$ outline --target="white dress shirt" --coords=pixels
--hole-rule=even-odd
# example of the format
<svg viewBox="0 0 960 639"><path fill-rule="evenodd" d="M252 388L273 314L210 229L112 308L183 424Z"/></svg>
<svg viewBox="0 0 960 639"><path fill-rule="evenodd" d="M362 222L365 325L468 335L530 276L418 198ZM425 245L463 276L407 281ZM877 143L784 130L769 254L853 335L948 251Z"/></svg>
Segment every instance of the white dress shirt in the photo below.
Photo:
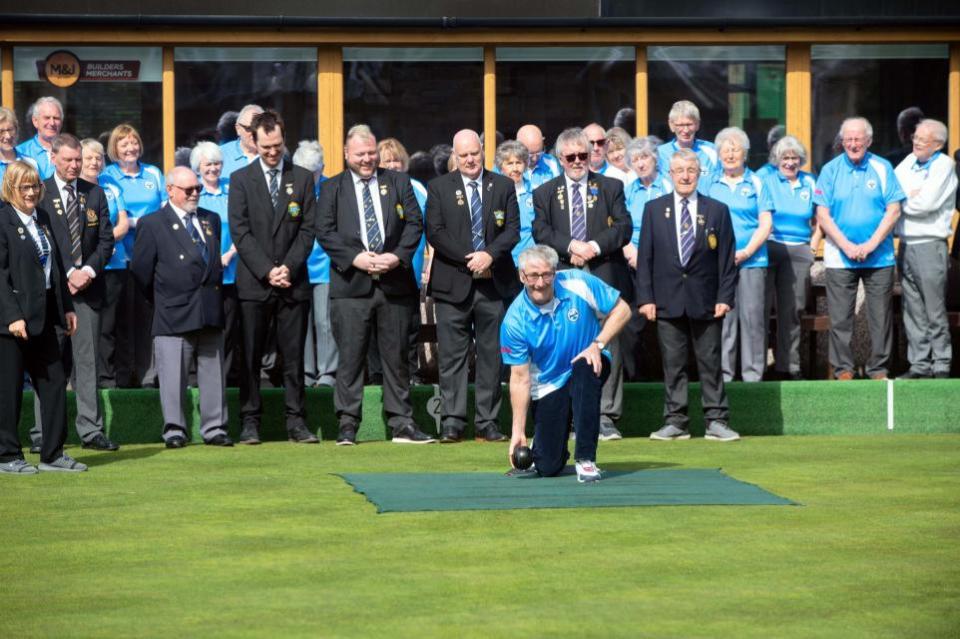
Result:
<svg viewBox="0 0 960 639"><path fill-rule="evenodd" d="M675 220L675 224L677 244L676 244L678 255L680 257L681 235L681 219L682 205L681 200L685 198L674 191L674 203L675 209L672 214ZM697 226L697 193L695 190L692 194L686 197L688 203L687 207L690 214L694 235L694 239L696 242Z"/></svg>
<svg viewBox="0 0 960 639"><path fill-rule="evenodd" d="M350 170L351 177L354 183L357 202L357 207L359 215L359 224L361 240L366 250L370 251L366 230L365 211L363 199L364 181L358 174ZM385 230L376 171L369 180L369 189L382 242L385 242Z"/></svg>
<svg viewBox="0 0 960 639"><path fill-rule="evenodd" d="M14 207L22 225L24 226L31 237L33 244L32 248L35 252L42 244L39 237L40 230L37 224L35 213L32 215L27 215ZM45 279L45 288L50 291L51 285L51 272L53 255L52 240L52 235L46 234L45 236L51 252L43 268Z"/></svg>
<svg viewBox="0 0 960 639"><path fill-rule="evenodd" d="M171 202L168 202L170 206L178 217L186 230L188 212L178 207ZM192 223L203 243L206 244L202 227L196 214L193 214Z"/></svg>
<svg viewBox="0 0 960 639"><path fill-rule="evenodd" d="M280 182L283 172L284 161L282 158L279 164L275 167L270 167L264 162L262 157L260 157L259 161L264 174L268 195L270 192L270 176L269 172L275 168L278 172L277 175L278 193L283 186Z"/></svg>

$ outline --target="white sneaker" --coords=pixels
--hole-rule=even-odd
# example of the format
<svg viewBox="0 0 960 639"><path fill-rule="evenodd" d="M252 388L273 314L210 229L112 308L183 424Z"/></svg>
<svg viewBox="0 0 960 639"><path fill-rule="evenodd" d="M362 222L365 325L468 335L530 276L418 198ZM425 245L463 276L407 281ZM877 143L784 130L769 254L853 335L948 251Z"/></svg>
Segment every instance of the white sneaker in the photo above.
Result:
<svg viewBox="0 0 960 639"><path fill-rule="evenodd" d="M579 483L587 483L599 481L601 478L601 471L593 461L577 461L575 465L577 477Z"/></svg>

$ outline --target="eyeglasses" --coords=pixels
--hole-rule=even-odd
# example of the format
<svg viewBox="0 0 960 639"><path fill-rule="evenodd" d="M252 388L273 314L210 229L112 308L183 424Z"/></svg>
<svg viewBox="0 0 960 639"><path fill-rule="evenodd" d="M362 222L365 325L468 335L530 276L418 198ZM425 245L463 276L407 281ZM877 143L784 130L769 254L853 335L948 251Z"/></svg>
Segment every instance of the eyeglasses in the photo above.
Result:
<svg viewBox="0 0 960 639"><path fill-rule="evenodd" d="M580 153L575 153L567 154L563 156L566 162L571 163L577 160L584 162L588 160L589 156L588 152L582 152Z"/></svg>
<svg viewBox="0 0 960 639"><path fill-rule="evenodd" d="M594 146L604 146L606 142L606 138L602 138L594 140L589 140L590 144Z"/></svg>
<svg viewBox="0 0 960 639"><path fill-rule="evenodd" d="M6 127L8 128L4 128L0 129L0 135L12 135L17 133L17 129L12 127Z"/></svg>
<svg viewBox="0 0 960 639"><path fill-rule="evenodd" d="M40 192L43 186L39 183L33 183L31 184L23 184L18 186L19 191L22 193L26 193L31 191L36 192Z"/></svg>
<svg viewBox="0 0 960 639"><path fill-rule="evenodd" d="M184 187L174 184L173 184L174 187L179 189L183 191L185 195L189 196L199 194L201 191L201 186L197 185L198 186Z"/></svg>
<svg viewBox="0 0 960 639"><path fill-rule="evenodd" d="M930 138L922 137L915 134L911 138L912 142L925 146L935 142ZM4 133L1 130L0 133Z"/></svg>
<svg viewBox="0 0 960 639"><path fill-rule="evenodd" d="M526 280L532 283L536 283L541 282L547 283L552 282L555 276L555 272L533 273L528 273L524 272L524 276Z"/></svg>

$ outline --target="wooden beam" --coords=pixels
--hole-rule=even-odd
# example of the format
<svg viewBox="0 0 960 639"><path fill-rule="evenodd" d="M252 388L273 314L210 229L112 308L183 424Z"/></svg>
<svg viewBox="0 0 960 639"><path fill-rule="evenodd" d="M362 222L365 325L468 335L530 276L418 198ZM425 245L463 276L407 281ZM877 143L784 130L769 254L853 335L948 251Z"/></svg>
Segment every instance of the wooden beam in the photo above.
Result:
<svg viewBox="0 0 960 639"><path fill-rule="evenodd" d="M647 50L645 46L637 46L635 49L636 60L635 67L635 91L636 125L635 136L640 137L647 136L649 131L648 120L649 116L648 107L648 83Z"/></svg>
<svg viewBox="0 0 960 639"><path fill-rule="evenodd" d="M63 44L156 45L307 46L331 45L342 46L469 46L526 45L555 46L559 41L568 46L642 44L778 44L801 43L936 43L960 41L960 27L922 28L913 27L813 28L794 27L783 29L759 28L673 28L669 29L585 28L479 28L355 29L338 27L294 28L257 27L157 27L120 30L112 26L81 27L60 25L23 27L5 25L0 44Z"/></svg>
<svg viewBox="0 0 960 639"><path fill-rule="evenodd" d="M163 134L163 164L165 173L173 169L175 161L175 150L176 146L175 129L176 116L175 107L175 96L174 47L165 46L162 53L162 112Z"/></svg>
<svg viewBox="0 0 960 639"><path fill-rule="evenodd" d="M811 46L807 44L792 44L787 46L786 55L786 94L785 98L786 118L785 124L787 133L799 139L808 151L808 167L812 156L812 101L811 68Z"/></svg>
<svg viewBox="0 0 960 639"><path fill-rule="evenodd" d="M495 47L487 46L484 50L483 91L483 125L485 145L484 150L484 165L489 170L493 169L496 147L496 62Z"/></svg>
<svg viewBox="0 0 960 639"><path fill-rule="evenodd" d="M342 49L338 46L323 46L318 48L317 57L317 81L318 139L324 150L325 174L329 177L340 173L344 168L343 146L344 142L344 110L343 63Z"/></svg>
<svg viewBox="0 0 960 639"><path fill-rule="evenodd" d="M960 43L954 42L950 47L948 91L948 121L949 145L946 151L952 154L960 147Z"/></svg>
<svg viewBox="0 0 960 639"><path fill-rule="evenodd" d="M0 83L2 83L2 92L0 92L0 103L5 107L12 110L14 109L14 83L13 60L13 47L9 46L4 46L0 51L0 67L2 67L2 71L0 71Z"/></svg>

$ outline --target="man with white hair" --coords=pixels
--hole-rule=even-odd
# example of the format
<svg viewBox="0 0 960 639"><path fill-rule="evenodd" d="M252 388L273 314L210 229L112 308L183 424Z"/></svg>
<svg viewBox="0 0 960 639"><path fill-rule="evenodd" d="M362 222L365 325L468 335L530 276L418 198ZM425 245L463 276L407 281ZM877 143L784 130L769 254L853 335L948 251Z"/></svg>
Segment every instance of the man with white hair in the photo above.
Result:
<svg viewBox="0 0 960 639"><path fill-rule="evenodd" d="M529 153L528 167L525 176L530 182L531 189L534 189L543 183L560 175L561 169L556 158L544 150L545 139L540 128L533 124L526 124L517 129L516 140L525 146Z"/></svg>
<svg viewBox="0 0 960 639"><path fill-rule="evenodd" d="M220 218L217 213L199 207L201 187L195 173L187 167L176 167L166 175L167 204L156 213L145 217L139 222L131 269L138 283L154 303L153 335L164 427L162 435L167 449L178 449L186 446L191 437L184 413L183 399L187 386L187 365L195 356L197 363L197 384L200 395L201 434L206 445L230 447L234 444L227 434L228 421L223 360L223 304L221 288L222 266L220 255Z"/></svg>
<svg viewBox="0 0 960 639"><path fill-rule="evenodd" d="M337 446L355 446L362 416L363 380L372 325L376 324L383 369L383 407L394 444L428 444L436 441L421 431L414 420L411 401L407 346L410 322L419 305L419 292L412 267L412 260L422 235L422 216L408 176L380 167L376 137L366 124L357 124L347 132L344 148L345 170L324 183L320 196L317 220L317 238L330 258L331 323L339 350L339 364L335 383L334 404L339 426Z"/></svg>
<svg viewBox="0 0 960 639"><path fill-rule="evenodd" d="M894 266L895 262L892 232L900 214L900 203L905 197L893 168L888 161L867 151L872 143L872 126L864 117L851 117L842 122L839 135L844 152L824 166L817 181L813 201L817 208L817 220L826 237L824 257L828 311L830 319L829 358L835 378L844 382L855 377L855 364L851 347L857 290L860 282L864 285L871 349L864 372L870 379L886 379L892 347Z"/></svg>
<svg viewBox="0 0 960 639"><path fill-rule="evenodd" d="M36 162L42 179L46 180L52 176L55 170L51 156L51 147L54 140L59 135L63 125L64 115L63 106L59 100L51 96L45 96L40 98L30 107L29 112L32 123L37 132L34 137L19 144L16 148L19 154L30 158Z"/></svg>
<svg viewBox="0 0 960 639"><path fill-rule="evenodd" d="M255 160L258 156L257 148L251 128L252 118L265 110L260 106L255 104L248 104L241 109L237 118L235 129L239 138L220 145L223 159L222 177L229 178L234 171L246 166Z"/></svg>
<svg viewBox="0 0 960 639"><path fill-rule="evenodd" d="M913 151L894 170L906 195L897 229L900 240L899 267L903 299L903 314L908 346L909 369L900 379L930 378L945 378L949 376L952 356L951 340L945 301L948 260L947 240L950 235L958 181L953 160L941 151L947 141L947 128L942 122L926 118L917 125L912 137Z"/></svg>
<svg viewBox="0 0 960 639"><path fill-rule="evenodd" d="M659 163L659 172L665 176L669 176L671 158L679 149L690 149L697 155L701 172L701 180L706 185L718 169L719 163L717 152L714 144L696 137L701 125L701 117L698 107L693 103L687 100L680 100L673 104L668 115L668 126L675 136L673 140L662 144L658 147Z"/></svg>

